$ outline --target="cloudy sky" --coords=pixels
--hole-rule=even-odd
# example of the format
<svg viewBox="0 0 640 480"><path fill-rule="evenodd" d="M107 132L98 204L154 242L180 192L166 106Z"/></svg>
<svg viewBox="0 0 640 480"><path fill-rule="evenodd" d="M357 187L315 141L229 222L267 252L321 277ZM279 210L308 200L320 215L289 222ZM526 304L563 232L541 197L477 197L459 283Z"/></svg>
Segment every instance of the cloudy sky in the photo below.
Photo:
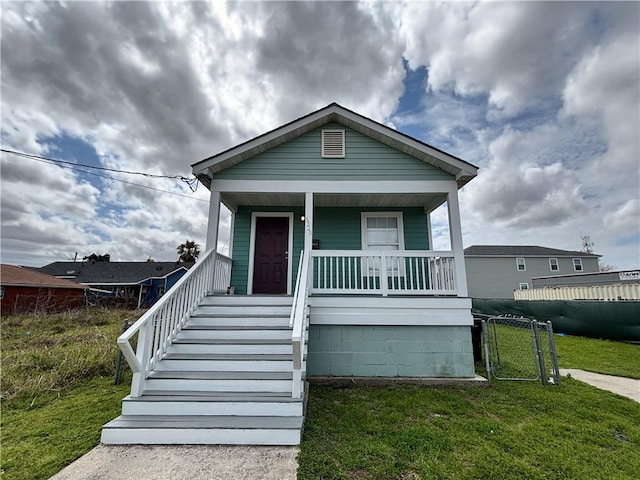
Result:
<svg viewBox="0 0 640 480"><path fill-rule="evenodd" d="M589 234L604 262L624 270L640 264L640 2L547 2L451 3L223 2L34 2L1 2L1 135L3 148L94 166L188 178L191 164L335 101L480 166L480 175L460 192L465 247L475 244L526 244L581 250L581 234ZM204 244L209 193L201 184L195 193L180 179L160 179L103 171L70 169L4 153L1 157L1 262L35 266L94 253L109 253L113 260L174 260L176 246L188 238Z"/></svg>

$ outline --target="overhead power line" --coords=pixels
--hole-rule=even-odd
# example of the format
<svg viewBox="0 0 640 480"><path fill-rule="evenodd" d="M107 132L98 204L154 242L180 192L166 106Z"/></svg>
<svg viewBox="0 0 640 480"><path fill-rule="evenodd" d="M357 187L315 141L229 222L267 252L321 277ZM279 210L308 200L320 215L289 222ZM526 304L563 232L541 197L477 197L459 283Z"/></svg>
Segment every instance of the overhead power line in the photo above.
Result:
<svg viewBox="0 0 640 480"><path fill-rule="evenodd" d="M180 180L186 183L193 192L197 189L192 186L197 184L198 179L191 177L187 177L180 175L175 175L153 174L144 172L119 169L115 169L111 168L80 163L31 154L8 149L0 148L0 152L11 154L22 157L37 160L42 160L61 165L69 165L75 167L81 167L99 170L132 175L139 175L151 178L162 178Z"/></svg>
<svg viewBox="0 0 640 480"><path fill-rule="evenodd" d="M187 184L194 193L197 188L197 179L188 179L179 175L171 176L151 174L147 174L143 172L136 172L113 169L103 167L99 167L43 157L5 149L0 149L2 152L12 154L50 165L53 164L63 168L81 172L86 174L109 179L115 181L164 193L183 197L202 202L208 202L208 200L201 199L179 193L161 189L116 178L112 176L89 171L77 167L91 168L116 172L121 173L136 174L156 178L179 179L183 181L188 180L192 182ZM191 187L192 184L196 184L196 188Z"/></svg>

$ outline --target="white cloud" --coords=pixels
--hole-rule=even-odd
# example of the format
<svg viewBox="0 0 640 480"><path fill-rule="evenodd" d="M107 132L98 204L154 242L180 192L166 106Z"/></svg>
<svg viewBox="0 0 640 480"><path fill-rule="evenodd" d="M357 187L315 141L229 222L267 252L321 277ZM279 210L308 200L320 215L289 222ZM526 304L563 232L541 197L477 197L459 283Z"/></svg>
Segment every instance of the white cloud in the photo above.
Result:
<svg viewBox="0 0 640 480"><path fill-rule="evenodd" d="M490 106L505 115L513 115L546 97L556 95L566 75L590 41L587 29L594 8L565 2L524 2L430 3L426 5L417 2L408 4L402 11L400 33L407 43L406 57L412 65L427 65L429 69L429 89L438 90L453 88L460 96L487 94Z"/></svg>
<svg viewBox="0 0 640 480"><path fill-rule="evenodd" d="M606 237L593 234L596 244L622 259L630 256L621 236L634 225L624 222L640 196L638 126L639 86L638 4L555 2L410 3L294 2L112 2L3 2L1 20L2 146L33 153L48 153L43 139L68 135L90 141L105 166L158 173L188 175L189 165L334 101L384 123L417 129L420 138L482 166L480 175L461 194L466 244L489 240L501 243L540 243L575 249L581 232L610 230ZM176 245L189 237L204 245L207 217L207 191L202 187L191 200L103 179L89 185L86 176L33 162L18 166L13 158L2 160L2 260L35 265L62 259L78 249L82 255L108 252L120 260L174 259ZM408 118L396 110L403 92L403 57L414 68L424 65L428 71L421 102ZM180 183L118 176L151 187L191 195ZM229 219L225 214L220 243L228 235ZM436 214L436 237L447 235Z"/></svg>
<svg viewBox="0 0 640 480"><path fill-rule="evenodd" d="M603 221L605 227L620 233L626 236L640 231L640 200L636 198L637 199L630 199L619 208L605 215Z"/></svg>

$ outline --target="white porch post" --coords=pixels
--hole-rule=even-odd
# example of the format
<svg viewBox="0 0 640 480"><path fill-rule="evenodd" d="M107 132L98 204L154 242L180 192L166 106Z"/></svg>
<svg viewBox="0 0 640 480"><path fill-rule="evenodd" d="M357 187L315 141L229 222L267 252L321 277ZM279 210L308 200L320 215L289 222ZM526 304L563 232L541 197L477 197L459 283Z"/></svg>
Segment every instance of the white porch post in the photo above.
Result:
<svg viewBox="0 0 640 480"><path fill-rule="evenodd" d="M464 255L461 227L461 222L457 190L447 193L447 201L449 222L449 226L451 246L454 254L455 269L456 275L456 289L459 297L464 297L468 296Z"/></svg>
<svg viewBox="0 0 640 480"><path fill-rule="evenodd" d="M308 191L305 195L305 223L304 246L304 250L312 250L313 230L313 193Z"/></svg>
<svg viewBox="0 0 640 480"><path fill-rule="evenodd" d="M313 192L305 192L305 216L304 251L306 252L312 250L313 238L313 217L314 207L313 209L314 196ZM313 286L313 258L309 254L309 260L310 264L308 270L307 284L310 291Z"/></svg>
<svg viewBox="0 0 640 480"><path fill-rule="evenodd" d="M217 250L217 243L219 227L220 205L220 191L215 190L212 183L211 188L207 233L206 242L206 251L212 249Z"/></svg>
<svg viewBox="0 0 640 480"><path fill-rule="evenodd" d="M234 231L235 225L236 211L231 209L229 209L231 217L230 220L230 230L229 241L228 258L232 258L233 251Z"/></svg>
<svg viewBox="0 0 640 480"><path fill-rule="evenodd" d="M433 243L432 227L431 220L431 212L426 213L427 232L428 250L434 250Z"/></svg>

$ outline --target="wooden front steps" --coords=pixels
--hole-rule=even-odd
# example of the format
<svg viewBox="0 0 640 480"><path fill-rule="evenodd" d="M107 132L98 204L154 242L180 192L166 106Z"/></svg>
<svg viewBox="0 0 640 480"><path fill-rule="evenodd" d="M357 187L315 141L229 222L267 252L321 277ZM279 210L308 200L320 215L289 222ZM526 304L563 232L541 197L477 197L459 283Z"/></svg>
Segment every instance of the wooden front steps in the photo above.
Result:
<svg viewBox="0 0 640 480"><path fill-rule="evenodd" d="M304 412L304 399L292 399L292 361L291 330L288 325L292 301L290 297L210 296L203 301L146 380L141 397L128 396L123 400L122 415L103 427L102 444L218 444L295 445L300 444Z"/></svg>

